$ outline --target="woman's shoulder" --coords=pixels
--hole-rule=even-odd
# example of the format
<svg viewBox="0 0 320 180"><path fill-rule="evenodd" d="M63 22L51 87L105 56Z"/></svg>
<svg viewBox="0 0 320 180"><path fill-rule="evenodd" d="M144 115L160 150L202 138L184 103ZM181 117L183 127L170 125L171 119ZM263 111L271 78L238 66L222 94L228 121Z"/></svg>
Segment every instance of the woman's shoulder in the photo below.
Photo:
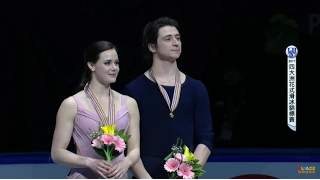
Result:
<svg viewBox="0 0 320 180"><path fill-rule="evenodd" d="M83 98L87 97L84 91L85 90L82 90L77 93L73 95L73 97L78 98Z"/></svg>
<svg viewBox="0 0 320 180"><path fill-rule="evenodd" d="M125 98L125 102L128 107L131 106L132 106L132 104L136 103L136 100L135 99L131 97L120 93L114 90L113 89L113 93L116 99L118 99L122 101L122 98Z"/></svg>
<svg viewBox="0 0 320 180"><path fill-rule="evenodd" d="M65 107L63 108L73 109L77 109L78 103L77 104L77 99L81 99L86 97L84 91L81 91L77 93L71 96L70 96L63 100L63 103L62 101L61 106Z"/></svg>
<svg viewBox="0 0 320 180"><path fill-rule="evenodd" d="M122 98L125 98L125 100L128 106L128 102L131 103L129 102L135 101L137 100L135 100L131 97L124 94L122 94L114 90L112 90L113 94L114 94L115 98L122 101Z"/></svg>
<svg viewBox="0 0 320 180"><path fill-rule="evenodd" d="M59 116L67 116L74 117L77 112L77 103L75 99L71 96L68 97L62 101L62 102L59 108L58 113Z"/></svg>

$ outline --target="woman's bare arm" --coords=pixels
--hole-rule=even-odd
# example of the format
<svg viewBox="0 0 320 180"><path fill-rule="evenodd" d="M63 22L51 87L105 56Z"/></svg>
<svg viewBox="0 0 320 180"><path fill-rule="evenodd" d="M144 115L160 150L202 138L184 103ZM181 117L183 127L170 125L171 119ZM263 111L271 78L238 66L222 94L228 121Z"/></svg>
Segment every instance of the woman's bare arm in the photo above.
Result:
<svg viewBox="0 0 320 180"><path fill-rule="evenodd" d="M58 164L62 164L70 167L79 168L83 168L90 167L90 165L93 160L92 158L84 157L73 153L67 150L68 145L69 145L72 134L74 124L74 120L76 116L77 110L77 105L73 97L69 97L63 101L59 108L56 119L56 124L54 133L53 138L51 150L51 156L53 161Z"/></svg>
<svg viewBox="0 0 320 180"><path fill-rule="evenodd" d="M132 153L132 157L129 157L133 163L130 164L131 170L131 171L136 178L151 179L152 179L148 172L146 171L142 162L140 158L140 116L138 107L136 101L132 98L130 98L128 102L128 108L130 116L130 124L129 128L128 133L133 135L133 137L129 143L128 141L128 148L132 148L136 149L137 153ZM130 155L128 154L127 158ZM139 150L139 155L138 153Z"/></svg>
<svg viewBox="0 0 320 180"><path fill-rule="evenodd" d="M141 159L139 158L138 162L132 167L131 166L131 171L134 176L138 179L152 179L152 178L145 168Z"/></svg>
<svg viewBox="0 0 320 180"><path fill-rule="evenodd" d="M131 136L127 143L127 155L124 160L127 162L130 167L137 163L140 157L140 127L139 129L140 123L140 116L138 107L136 102L133 98L129 97L128 97L127 101L127 105L130 118L130 121L128 129L127 134Z"/></svg>

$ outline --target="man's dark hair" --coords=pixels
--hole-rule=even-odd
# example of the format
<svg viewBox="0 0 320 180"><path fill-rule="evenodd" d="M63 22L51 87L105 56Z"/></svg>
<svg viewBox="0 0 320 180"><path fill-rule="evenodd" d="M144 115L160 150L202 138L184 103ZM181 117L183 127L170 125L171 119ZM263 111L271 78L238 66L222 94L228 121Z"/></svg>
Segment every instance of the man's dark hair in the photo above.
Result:
<svg viewBox="0 0 320 180"><path fill-rule="evenodd" d="M144 60L148 62L152 62L153 54L149 51L148 46L150 43L155 45L156 47L157 43L157 39L159 35L159 29L166 26L172 26L176 28L179 32L179 25L177 21L169 17L161 17L157 19L148 23L144 28L143 33L142 45L144 57Z"/></svg>

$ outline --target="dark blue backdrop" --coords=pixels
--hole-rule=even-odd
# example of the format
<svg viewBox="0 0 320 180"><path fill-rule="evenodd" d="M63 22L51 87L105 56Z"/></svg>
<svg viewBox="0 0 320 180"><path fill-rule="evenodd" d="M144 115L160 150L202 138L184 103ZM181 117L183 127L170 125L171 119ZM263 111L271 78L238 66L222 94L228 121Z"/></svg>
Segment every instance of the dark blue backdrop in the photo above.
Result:
<svg viewBox="0 0 320 180"><path fill-rule="evenodd" d="M62 100L74 93L83 68L82 55L86 46L94 40L109 40L118 46L121 63L121 71L118 81L113 87L120 92L125 85L148 68L142 61L140 43L143 26L149 21L164 15L170 16L180 21L183 44L183 53L179 61L180 69L191 76L204 82L209 92L212 109L215 134L214 147L219 148L228 147L249 148L306 148L319 147L312 129L316 127L311 124L315 119L310 112L312 107L308 110L304 110L304 105L299 106L298 121L301 128L296 132L291 131L286 124L286 58L284 54L269 54L265 52L265 32L272 14L279 12L287 14L291 18L296 19L303 29L299 33L302 52L301 59L307 58L306 54L311 54L313 48L310 44L317 34L310 36L305 31L308 14L307 10L291 15L298 10L298 6L287 8L286 1L278 2L279 8L275 8L273 3L264 4L256 1L238 2L232 2L232 6L226 2L200 0L195 2L165 1L119 1L81 0L61 3L57 1L49 1L15 2L1 7L1 44L4 71L2 71L7 78L3 84L7 89L1 110L1 118L0 135L1 141L0 152L35 152L50 151L52 135L54 129L56 112ZM241 106L240 111L236 118L233 140L224 142L218 138L221 128L224 109L219 109L215 106L218 101L225 101L228 97L247 102L247 106ZM221 73L225 67L237 67L243 72L245 79L240 86L232 90L223 87ZM301 78L311 76L312 71L307 71L301 60L298 79L299 85L299 103L307 104L312 93L302 93L309 84ZM244 91L244 96L238 93ZM263 122L267 126L260 126Z"/></svg>

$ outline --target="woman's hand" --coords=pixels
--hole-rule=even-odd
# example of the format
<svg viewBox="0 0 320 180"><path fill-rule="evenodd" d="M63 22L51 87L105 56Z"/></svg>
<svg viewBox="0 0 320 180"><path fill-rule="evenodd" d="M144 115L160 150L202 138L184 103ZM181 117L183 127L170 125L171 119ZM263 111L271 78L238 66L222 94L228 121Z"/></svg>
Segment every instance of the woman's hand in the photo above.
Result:
<svg viewBox="0 0 320 180"><path fill-rule="evenodd" d="M109 171L112 167L113 165L110 163L104 160L98 159L91 159L88 165L89 168L94 172L100 176L101 176L101 178L107 179L107 177L106 177Z"/></svg>
<svg viewBox="0 0 320 180"><path fill-rule="evenodd" d="M113 165L111 169L108 172L107 178L108 177L110 179L120 179L125 176L127 172L130 165L125 160L121 160L119 161Z"/></svg>

